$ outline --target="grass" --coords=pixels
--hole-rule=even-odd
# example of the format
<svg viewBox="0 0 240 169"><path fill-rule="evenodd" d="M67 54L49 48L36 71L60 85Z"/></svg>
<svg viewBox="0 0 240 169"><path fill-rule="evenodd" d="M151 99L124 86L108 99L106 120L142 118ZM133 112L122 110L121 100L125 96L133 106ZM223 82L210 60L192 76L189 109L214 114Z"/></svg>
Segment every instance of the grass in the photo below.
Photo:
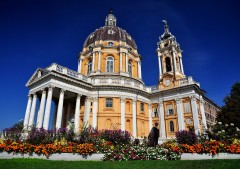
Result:
<svg viewBox="0 0 240 169"><path fill-rule="evenodd" d="M179 160L177 161L134 161L120 162L106 161L108 162L100 161L55 161L36 159L0 159L0 169L108 169L112 168L117 169L240 169L240 159L234 160L205 160L187 161L183 161Z"/></svg>

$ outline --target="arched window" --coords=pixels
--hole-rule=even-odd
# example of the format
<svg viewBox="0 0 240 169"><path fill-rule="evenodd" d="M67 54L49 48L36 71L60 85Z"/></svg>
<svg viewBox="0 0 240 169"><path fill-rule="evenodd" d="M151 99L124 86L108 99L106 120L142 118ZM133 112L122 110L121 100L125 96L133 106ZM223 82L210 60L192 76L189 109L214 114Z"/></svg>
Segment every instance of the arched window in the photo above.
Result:
<svg viewBox="0 0 240 169"><path fill-rule="evenodd" d="M108 42L108 46L112 47L113 45L114 47L114 43L112 42Z"/></svg>
<svg viewBox="0 0 240 169"><path fill-rule="evenodd" d="M166 70L167 72L172 71L171 62L170 58L168 57L167 56L165 60L166 64Z"/></svg>
<svg viewBox="0 0 240 169"><path fill-rule="evenodd" d="M90 74L92 70L92 60L89 60L88 65L87 74Z"/></svg>
<svg viewBox="0 0 240 169"><path fill-rule="evenodd" d="M131 131L131 123L129 119L127 119L126 122L126 131Z"/></svg>
<svg viewBox="0 0 240 169"><path fill-rule="evenodd" d="M132 63L129 59L128 64L128 68L129 76L132 76Z"/></svg>
<svg viewBox="0 0 240 169"><path fill-rule="evenodd" d="M173 121L170 121L170 131L173 132L174 132L174 125Z"/></svg>
<svg viewBox="0 0 240 169"><path fill-rule="evenodd" d="M109 57L107 58L106 67L106 71L112 73L113 71L114 65L114 61L113 57Z"/></svg>

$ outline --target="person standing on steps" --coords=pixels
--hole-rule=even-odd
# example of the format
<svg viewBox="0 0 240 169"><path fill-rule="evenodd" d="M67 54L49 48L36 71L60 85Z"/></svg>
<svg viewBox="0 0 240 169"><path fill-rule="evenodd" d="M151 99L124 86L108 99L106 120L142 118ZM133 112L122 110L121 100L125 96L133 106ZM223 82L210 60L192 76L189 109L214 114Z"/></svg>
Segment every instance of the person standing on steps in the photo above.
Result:
<svg viewBox="0 0 240 169"><path fill-rule="evenodd" d="M158 143L159 133L159 129L157 128L158 124L159 123L155 123L154 128L153 126L148 136L149 144L150 147L156 147L156 146Z"/></svg>

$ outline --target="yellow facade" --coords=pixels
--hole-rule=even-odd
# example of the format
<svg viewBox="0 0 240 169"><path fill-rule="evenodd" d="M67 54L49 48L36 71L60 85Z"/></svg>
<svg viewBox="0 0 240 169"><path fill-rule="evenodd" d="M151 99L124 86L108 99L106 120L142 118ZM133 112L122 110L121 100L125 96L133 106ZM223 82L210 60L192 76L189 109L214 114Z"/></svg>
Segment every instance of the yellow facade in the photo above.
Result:
<svg viewBox="0 0 240 169"><path fill-rule="evenodd" d="M79 55L78 62L78 72L73 71L65 67L56 64L52 64L43 72L39 69L36 74L32 76L27 85L31 87L31 95L40 95L39 89L44 90L52 91L53 99L58 105L57 110L54 114L55 127L68 127L69 123L74 123L74 129L77 133L82 129L84 125L89 125L100 130L105 129L109 129L114 130L119 129L129 131L133 137L143 138L147 137L154 123L158 123L161 139L169 139L175 137L175 133L180 130L192 130L197 134L202 133L209 123L214 123L217 113L218 107L204 95L206 93L200 88L200 84L196 82L190 77L186 77L183 67L182 58L182 51L174 36L170 32L166 21L164 21L164 33L160 36L157 45L157 57L159 73L158 82L155 86L146 86L142 80L141 63L142 58L138 52L136 44L134 40L126 31L121 28L116 26L116 17L111 13L106 17L105 26L98 28L88 36ZM41 73L46 74L46 76L41 76ZM207 123L206 121L205 113L207 116ZM54 91L51 87L54 86Z"/></svg>

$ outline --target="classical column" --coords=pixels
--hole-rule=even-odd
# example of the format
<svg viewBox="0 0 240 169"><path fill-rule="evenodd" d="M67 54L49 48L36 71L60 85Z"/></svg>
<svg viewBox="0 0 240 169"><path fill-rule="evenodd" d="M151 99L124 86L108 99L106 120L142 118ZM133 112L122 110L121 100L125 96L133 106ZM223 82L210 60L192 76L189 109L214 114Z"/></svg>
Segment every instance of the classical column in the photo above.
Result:
<svg viewBox="0 0 240 169"><path fill-rule="evenodd" d="M207 129L206 117L205 114L204 105L204 101L201 97L200 102L200 109L202 117L203 128L206 129Z"/></svg>
<svg viewBox="0 0 240 169"><path fill-rule="evenodd" d="M122 72L122 52L120 50L120 72Z"/></svg>
<svg viewBox="0 0 240 169"><path fill-rule="evenodd" d="M67 109L66 121L66 125L68 129L69 127L69 119L72 120L70 119L71 115L70 117L71 112L72 104L71 102L68 102ZM71 121L70 120L70 122L71 122Z"/></svg>
<svg viewBox="0 0 240 169"><path fill-rule="evenodd" d="M35 112L36 106L37 96L35 93L33 96L33 101L32 102L30 116L28 124L28 126L32 127L31 126L33 125L34 121Z"/></svg>
<svg viewBox="0 0 240 169"><path fill-rule="evenodd" d="M121 106L121 130L124 131L125 131L125 98L120 98Z"/></svg>
<svg viewBox="0 0 240 169"><path fill-rule="evenodd" d="M48 130L49 124L50 115L51 107L52 99L53 87L49 87L48 90L47 100L46 105L44 119L43 128L47 130Z"/></svg>
<svg viewBox="0 0 240 169"><path fill-rule="evenodd" d="M141 70L141 61L139 61L138 64L138 75L139 79L142 79Z"/></svg>
<svg viewBox="0 0 240 169"><path fill-rule="evenodd" d="M80 108L81 94L77 94L76 102L75 111L74 125L74 129L75 133L79 133L80 119Z"/></svg>
<svg viewBox="0 0 240 169"><path fill-rule="evenodd" d="M24 129L27 129L28 127L28 123L30 115L31 106L32 100L32 96L30 93L28 96L28 101L25 114L24 123Z"/></svg>
<svg viewBox="0 0 240 169"><path fill-rule="evenodd" d="M149 119L149 130L150 132L153 125L152 124L152 107L150 102L148 105Z"/></svg>
<svg viewBox="0 0 240 169"><path fill-rule="evenodd" d="M125 70L126 68L126 73L128 73L128 57L126 52L125 54L126 61Z"/></svg>
<svg viewBox="0 0 240 169"><path fill-rule="evenodd" d="M166 133L165 126L164 111L163 101L159 101L159 108L158 106L159 113L158 118L159 116L160 126L160 138L162 139L166 139Z"/></svg>
<svg viewBox="0 0 240 169"><path fill-rule="evenodd" d="M89 121L90 109L90 98L86 97L85 102L84 118L84 125L88 126L89 125Z"/></svg>
<svg viewBox="0 0 240 169"><path fill-rule="evenodd" d="M98 51L98 70L100 73L101 68L100 70L101 62L101 51Z"/></svg>
<svg viewBox="0 0 240 169"><path fill-rule="evenodd" d="M40 106L38 114L36 127L38 128L42 128L44 113L46 98L46 90L44 90L46 89L42 90L42 94L41 99Z"/></svg>
<svg viewBox="0 0 240 169"><path fill-rule="evenodd" d="M184 74L183 64L182 61L182 57L180 57L180 61L181 69L182 74Z"/></svg>
<svg viewBox="0 0 240 169"><path fill-rule="evenodd" d="M159 72L159 75L161 78L162 74L162 70L161 59L161 55L158 56Z"/></svg>
<svg viewBox="0 0 240 169"><path fill-rule="evenodd" d="M176 58L175 51L172 52L173 56L173 60L174 66L174 70L177 70L176 62Z"/></svg>
<svg viewBox="0 0 240 169"><path fill-rule="evenodd" d="M133 113L132 111L133 125L133 137L136 138L137 136L137 125L136 110L136 100L133 99L132 102L132 109Z"/></svg>
<svg viewBox="0 0 240 169"><path fill-rule="evenodd" d="M98 99L99 98L95 97L93 99L93 113L92 124L93 128L96 128L97 126L97 118L98 104Z"/></svg>
<svg viewBox="0 0 240 169"><path fill-rule="evenodd" d="M184 127L184 116L183 111L182 100L180 99L176 99L177 107L178 122L179 131L182 130L186 129Z"/></svg>
<svg viewBox="0 0 240 169"><path fill-rule="evenodd" d="M55 129L56 128L56 124L57 110L58 105L57 101L54 101L54 112L52 122L52 129Z"/></svg>
<svg viewBox="0 0 240 169"><path fill-rule="evenodd" d="M57 114L56 125L56 129L57 129L61 128L62 120L63 106L64 98L64 94L65 90L63 89L61 89L59 98L58 107Z"/></svg>
<svg viewBox="0 0 240 169"><path fill-rule="evenodd" d="M81 73L82 65L82 59L80 57L79 59L78 72L79 73Z"/></svg>
<svg viewBox="0 0 240 169"><path fill-rule="evenodd" d="M191 103L193 116L194 126L195 133L198 135L200 134L200 128L199 123L198 112L196 100L195 96L191 96Z"/></svg>
<svg viewBox="0 0 240 169"><path fill-rule="evenodd" d="M93 55L92 66L92 72L94 72L95 59L95 51L93 51Z"/></svg>

